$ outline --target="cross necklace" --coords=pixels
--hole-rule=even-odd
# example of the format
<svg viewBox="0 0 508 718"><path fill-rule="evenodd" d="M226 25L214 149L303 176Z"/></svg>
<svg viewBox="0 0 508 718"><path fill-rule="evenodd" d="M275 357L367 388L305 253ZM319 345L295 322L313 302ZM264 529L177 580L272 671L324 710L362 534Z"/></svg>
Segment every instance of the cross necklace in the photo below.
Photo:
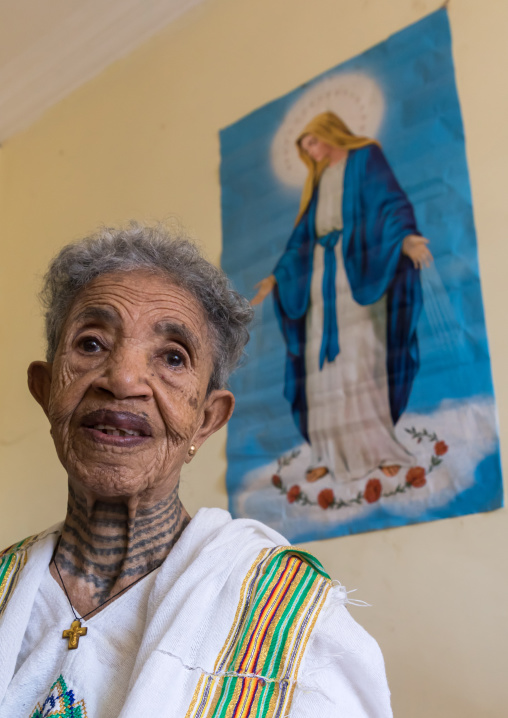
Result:
<svg viewBox="0 0 508 718"><path fill-rule="evenodd" d="M72 622L70 628L63 631L62 638L68 639L68 649L78 649L80 638L87 635L87 627L82 627L81 622L100 608L133 586L158 568L160 566L156 566L133 582L97 606L86 614L80 617L76 614L68 593L59 570L54 555L53 562L61 582L63 588L75 618Z"/></svg>

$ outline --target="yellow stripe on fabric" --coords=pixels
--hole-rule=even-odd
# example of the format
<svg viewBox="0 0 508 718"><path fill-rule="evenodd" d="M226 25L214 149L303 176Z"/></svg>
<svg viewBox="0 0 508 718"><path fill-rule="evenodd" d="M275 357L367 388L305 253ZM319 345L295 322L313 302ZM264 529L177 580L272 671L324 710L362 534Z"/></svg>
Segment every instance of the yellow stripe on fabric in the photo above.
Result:
<svg viewBox="0 0 508 718"><path fill-rule="evenodd" d="M7 557L6 561L2 564L3 576L2 581L0 585L0 609L2 604L2 600L5 593L13 570L17 563L17 558L16 554Z"/></svg>
<svg viewBox="0 0 508 718"><path fill-rule="evenodd" d="M194 712L202 694L207 678L203 673L199 679L193 695L193 698L186 714L186 718L190 718Z"/></svg>
<svg viewBox="0 0 508 718"><path fill-rule="evenodd" d="M272 715L278 704L280 695L279 687L273 680L281 677L280 669L273 675L266 671L252 665L252 657L257 655L259 646L257 640L249 649L250 656L249 665L245 665L244 653L262 613L270 613L270 609L279 598L279 592L271 597L267 603L261 604L253 618L253 626L244 639L242 648L235 665L230 666L230 670L238 670L241 674L245 671L263 675L268 680L262 691L258 691L254 702L248 711L248 715ZM272 652L271 645L275 636L277 646L279 638L287 621L296 619L294 611L298 601L295 596L299 597L301 581L292 584L278 607L278 612L283 622L275 621L269 630L269 635L263 634L263 645L261 663L266 665L266 656ZM250 686L244 685L245 695L240 706L235 706L239 696L239 690L237 686L233 694L229 696L228 705L225 713L220 710L211 715L227 718L239 718L247 715L246 710L249 706L251 695L255 690L257 683L254 679L249 679ZM271 584L265 588L265 594L269 594L281 580L281 574L295 566L295 561L299 562L296 571L304 577L308 571L314 573L314 581L316 577L316 572L305 564L301 564L300 557L290 557L286 566L281 566L279 573ZM293 641L290 636L286 641L279 663L283 667L286 662L286 654L292 650ZM296 623L300 623L299 617L307 610L308 601L304 601L297 612ZM261 700L263 711L258 714L257 707ZM266 697L270 695L267 713L266 711ZM221 705L228 698L225 691ZM295 573L289 575L295 582ZM283 694L288 690L286 685ZM281 585L285 587L285 581Z"/></svg>
<svg viewBox="0 0 508 718"><path fill-rule="evenodd" d="M254 698L255 693L259 687L258 679L250 678L242 680L242 691L243 695L240 696L240 702L238 706L233 708L232 716L235 718L242 718L247 715L250 715L250 712Z"/></svg>
<svg viewBox="0 0 508 718"><path fill-rule="evenodd" d="M260 565L271 553L271 549L265 548L258 555L248 572L241 585L240 596L233 622L223 647L216 660L213 673L221 671L221 666L235 645L235 639L240 628L246 607L247 599L262 574ZM198 682L188 711L185 718L190 718L194 715L199 716L205 715L210 706L215 707L224 680L203 675ZM199 708L203 699L205 703L200 711ZM208 689L208 696L204 698L204 693ZM218 694L214 702L213 697L218 690Z"/></svg>
<svg viewBox="0 0 508 718"><path fill-rule="evenodd" d="M320 611L325 601L331 584L328 576L314 557L289 547L278 547L274 549L265 549L259 554L242 583L239 601L232 626L215 663L214 676L203 675L198 682L185 718L271 718L275 715L285 715L291 704L302 657ZM243 674L262 675L263 680ZM224 672L232 672L233 676L223 676Z"/></svg>
<svg viewBox="0 0 508 718"><path fill-rule="evenodd" d="M259 613L260 602L265 594L270 590L270 586L274 585L274 579L280 567L279 561L282 562L283 556L276 558L281 555L281 551L277 548L272 550L269 555L265 556L263 563L260 567L262 573L254 587L256 592L245 612L242 624L244 626L252 625ZM242 642L237 640L234 650L230 652L230 658L229 663L230 665L236 661L242 648ZM267 563L267 568L262 566Z"/></svg>
<svg viewBox="0 0 508 718"><path fill-rule="evenodd" d="M216 669L232 671L237 670L231 662L224 660L233 652L237 657L239 639L242 635L242 626L252 624L252 614L246 601L251 597L250 603L254 605L255 589L266 584L266 576L263 578L263 563L272 558L275 554L274 550L264 549L251 568L247 576L251 578L251 586L247 580L242 583L243 599L242 603L241 620L237 621L241 612L237 609L235 617L237 624L234 634L236 638L236 650L234 644L230 642L230 650L223 652L224 661L216 662ZM229 678L214 687L214 700L208 700L202 712L197 714L197 718L203 715L221 715L225 698L231 690L230 686L234 684L233 693L234 698L229 701L234 706L239 697L241 688L239 678ZM217 709L215 709L220 697L223 693L223 699ZM233 631L230 632L227 638L231 638Z"/></svg>
<svg viewBox="0 0 508 718"><path fill-rule="evenodd" d="M31 535L23 540L8 547L0 552L0 558L4 557L8 554L12 555L24 548L27 548L34 539L37 539L38 535Z"/></svg>
<svg viewBox="0 0 508 718"><path fill-rule="evenodd" d="M293 697L296 686L296 679L298 675L302 659L304 654L311 634L314 628L315 624L324 604L331 586L331 581L323 580L324 586L318 604L313 612L307 628L298 648L297 656L294 664L294 668L289 678L291 682L288 683L289 687L282 707L281 714L284 715L285 711L289 710Z"/></svg>
<svg viewBox="0 0 508 718"><path fill-rule="evenodd" d="M37 542L51 533L55 533L55 531L45 531L40 534L32 535L0 552L0 575L1 579L0 588L0 616L6 608L9 599L13 592L17 584L21 572L27 561L27 551Z"/></svg>
<svg viewBox="0 0 508 718"><path fill-rule="evenodd" d="M293 652L294 640L298 637L294 629L285 638L284 649L278 657L277 651L280 634L284 632L285 623L290 619L292 624L299 625L303 614L307 611L308 600L303 600L302 604L298 607L301 591L298 590L302 583L301 579L307 575L307 566L302 563L299 569L300 579L299 583L293 586L290 593L285 596L284 604L281 609L282 624L273 626L271 633L264 650L265 658L270 652L277 663L275 677L265 670L266 659L262 671L255 671L271 678L283 679L283 683L278 683L275 688L273 683L267 684L263 697L258 715L269 716L280 712L280 702L286 695L288 691L288 679L293 681L294 675L286 675L282 669L287 663L289 654ZM275 635L276 641L275 652L268 641L273 641ZM267 707L266 700L270 696ZM283 700L286 705L289 701ZM315 592L311 591L311 595Z"/></svg>
<svg viewBox="0 0 508 718"><path fill-rule="evenodd" d="M277 589L269 599L267 603L260 607L257 618L252 627L252 632L245 636L244 644L240 653L245 655L241 658L239 665L235 669L241 672L250 672L260 649L265 640L268 625L280 607L284 608L287 602L287 591L296 575L301 564L295 558L290 558L287 563L279 579L273 588Z"/></svg>
<svg viewBox="0 0 508 718"><path fill-rule="evenodd" d="M261 551L252 565L242 583L239 602L235 614L234 620L224 645L215 663L214 673L224 670L227 659L234 650L238 638L241 634L241 629L245 622L248 615L249 604L254 602L247 599L253 596L255 587L263 577L263 563L274 556L279 550L266 548ZM211 677L202 676L198 683L189 709L186 718L214 715L223 687L226 695L232 679L228 678L215 680Z"/></svg>
<svg viewBox="0 0 508 718"><path fill-rule="evenodd" d="M289 612L280 628L279 634L276 645L268 666L263 668L264 674L271 675L274 667L274 662L279 650L286 626L291 617ZM301 583L298 588L298 594L296 597L296 601L300 600L300 595L308 588L310 583L315 579L310 573L304 582ZM263 715L263 711L265 706L266 700L270 698L268 707L270 707L270 700L275 701L276 697L275 692L265 691L262 697L262 702L260 715ZM289 651L289 647L293 645L295 634L295 627L293 623L290 629L286 646L285 655ZM285 662L280 661L285 665Z"/></svg>
<svg viewBox="0 0 508 718"><path fill-rule="evenodd" d="M284 631L288 622L291 618L291 614L289 612L284 621L280 627L279 635L276 644L272 657L268 666L263 668L266 674L270 674L273 669L273 664L280 647L280 643L282 640ZM295 600L298 601L302 593L309 588L310 583L314 578L310 572L307 577L297 588L298 594ZM294 623L290 630L289 637L289 642L292 643L292 636L294 632Z"/></svg>
<svg viewBox="0 0 508 718"><path fill-rule="evenodd" d="M277 620L272 623L265 638L266 646L263 652L263 661L258 666L258 671L271 678L280 676L285 662L285 656L293 642L292 638L295 626L305 608L306 602L306 593L311 590L311 569L305 564L301 564L289 590L284 600L284 604L279 608ZM289 629L285 637L285 631L289 623Z"/></svg>
<svg viewBox="0 0 508 718"><path fill-rule="evenodd" d="M1 616L6 607L9 599L15 589L21 570L25 566L27 559L26 551L19 554L14 554L9 557L8 562L7 569L0 585L0 614Z"/></svg>
<svg viewBox="0 0 508 718"><path fill-rule="evenodd" d="M296 588L292 609L288 613L280 627L280 636L274 632L275 648L270 651L271 657L268 665L263 666L263 674L272 676L275 670L279 681L277 691L269 690L265 691L259 715L272 715L281 711L280 701L287 704L286 698L288 691L293 685L296 680L297 674L294 663L291 659L300 636L300 628L305 616L308 612L312 598L315 594L316 574L307 566L308 571L304 575L303 579ZM284 636L285 628L289 621L289 632ZM323 580L318 577L318 583ZM284 641L281 648L280 641Z"/></svg>
<svg viewBox="0 0 508 718"><path fill-rule="evenodd" d="M247 589L253 578L259 580L261 576L254 576L256 570L264 559L266 559L270 551L269 549L263 549L260 553L251 567L246 577L242 583L240 594L240 599L237 608L232 626L229 633L223 650L219 656L214 667L214 671L218 670L222 656L228 655L227 647L231 642L235 632L235 628L238 626L240 617L245 604L248 593Z"/></svg>
<svg viewBox="0 0 508 718"><path fill-rule="evenodd" d="M273 683L271 680L281 677L279 671L273 676L256 666L256 668L251 663L247 670L267 677L268 681L261 689L257 691L256 699L251 703L252 695L260 687L256 679L250 679L249 683L244 683L243 687L245 694L243 700L238 706L236 704L237 695L235 694L223 718L246 718L246 716L255 716L258 712L258 705L261 702L266 710L266 700L263 699L269 694L274 699L268 703L268 712L260 713L260 715L273 715L273 711L277 708L281 694L278 689L278 685ZM291 595L288 590L278 608L282 616L285 617L287 606L293 603L294 595L298 588L298 584L291 586ZM295 577L300 572L302 564L298 560L298 565L295 564L295 559L291 557L285 570L289 569L291 573L289 574L294 582ZM266 636L263 638L262 663L266 664L266 658L270 651L270 638ZM279 632L276 621L270 632L272 637ZM291 647L291 642L287 641L284 648L284 655ZM251 652L255 656L258 652L258 644L256 643ZM276 595L272 597L271 602L277 601L279 597ZM289 610L289 615L294 617L294 614ZM300 608L299 614L306 606ZM222 718L222 713L217 713ZM277 685L277 690L274 689L274 686Z"/></svg>
<svg viewBox="0 0 508 718"><path fill-rule="evenodd" d="M279 552L271 556L271 563L270 570L268 570L264 581L260 582L259 589L254 600L252 602L252 607L249 612L248 619L245 623L247 627L242 634L242 640L239 641L230 664L230 668L239 669L242 661L242 657L246 652L248 644L252 637L252 633L258 625L260 619L261 613L267 609L266 598L274 589L279 584L279 593L281 586L281 577L287 567L288 563L284 564L284 559L288 558Z"/></svg>

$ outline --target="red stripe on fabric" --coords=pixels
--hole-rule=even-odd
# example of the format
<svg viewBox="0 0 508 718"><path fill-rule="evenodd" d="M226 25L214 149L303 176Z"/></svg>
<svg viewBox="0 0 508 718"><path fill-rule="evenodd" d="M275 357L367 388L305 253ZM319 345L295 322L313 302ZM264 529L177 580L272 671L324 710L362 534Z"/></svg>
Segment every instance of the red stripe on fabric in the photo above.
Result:
<svg viewBox="0 0 508 718"><path fill-rule="evenodd" d="M284 581L287 573L290 569L290 563L291 557L289 557L283 572L275 585L272 589L266 601L265 605L261 611L255 626L253 630L248 644L240 665L239 670L245 669L245 662L249 654L250 649L255 638L258 628L275 593L276 594L279 587Z"/></svg>
<svg viewBox="0 0 508 718"><path fill-rule="evenodd" d="M259 679L249 678L251 679L244 679L241 693L231 717L232 718L248 718L250 711L255 699L256 693L260 683ZM255 681L255 685L250 697L248 697L248 703L245 710L241 708L244 694L248 692L252 685L252 681Z"/></svg>
<svg viewBox="0 0 508 718"><path fill-rule="evenodd" d="M258 656L261 649L264 638L270 624L269 620L262 633L262 637L256 638L257 631L265 616L271 611L273 616L286 594L291 584L291 582L302 563L299 559L295 559L295 557L289 557L287 564L277 583L272 590L266 604L261 612L239 668L240 671L245 670L248 660L249 653L254 641L259 641L254 658ZM273 598L280 586L284 584L288 575L290 576L287 586L281 593L274 603Z"/></svg>
<svg viewBox="0 0 508 718"><path fill-rule="evenodd" d="M293 574L290 578L286 587L284 591L273 610L270 618L265 627L261 641L259 642L257 650L253 658L254 663L251 662L250 668L253 673L257 666L257 661L265 638L272 621L275 617L277 611L280 604L284 599L291 586L291 585L297 574L302 563L303 562L299 562L299 564L294 566Z"/></svg>

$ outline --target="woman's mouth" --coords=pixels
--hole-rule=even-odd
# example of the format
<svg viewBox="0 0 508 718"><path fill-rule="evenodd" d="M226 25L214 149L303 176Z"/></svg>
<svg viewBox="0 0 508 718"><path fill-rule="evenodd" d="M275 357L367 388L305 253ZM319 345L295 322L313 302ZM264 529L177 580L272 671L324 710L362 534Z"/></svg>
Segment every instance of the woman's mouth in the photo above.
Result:
<svg viewBox="0 0 508 718"><path fill-rule="evenodd" d="M107 410L96 410L86 415L80 424L87 436L95 442L103 444L128 447L137 446L149 440L152 436L151 426L145 418L131 412Z"/></svg>
<svg viewBox="0 0 508 718"><path fill-rule="evenodd" d="M90 427L97 431L100 431L108 435L117 436L140 436L141 434L139 431L117 428L113 426L109 426L98 424L96 426Z"/></svg>

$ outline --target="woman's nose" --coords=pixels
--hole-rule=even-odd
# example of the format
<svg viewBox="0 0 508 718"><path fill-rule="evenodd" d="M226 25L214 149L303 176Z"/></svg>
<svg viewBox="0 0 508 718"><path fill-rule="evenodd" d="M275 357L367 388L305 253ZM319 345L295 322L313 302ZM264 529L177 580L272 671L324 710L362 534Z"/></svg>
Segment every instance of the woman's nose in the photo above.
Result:
<svg viewBox="0 0 508 718"><path fill-rule="evenodd" d="M111 352L103 371L94 383L95 388L108 392L118 399L139 398L150 398L153 394L148 378L150 374L145 353L138 347L122 347Z"/></svg>

